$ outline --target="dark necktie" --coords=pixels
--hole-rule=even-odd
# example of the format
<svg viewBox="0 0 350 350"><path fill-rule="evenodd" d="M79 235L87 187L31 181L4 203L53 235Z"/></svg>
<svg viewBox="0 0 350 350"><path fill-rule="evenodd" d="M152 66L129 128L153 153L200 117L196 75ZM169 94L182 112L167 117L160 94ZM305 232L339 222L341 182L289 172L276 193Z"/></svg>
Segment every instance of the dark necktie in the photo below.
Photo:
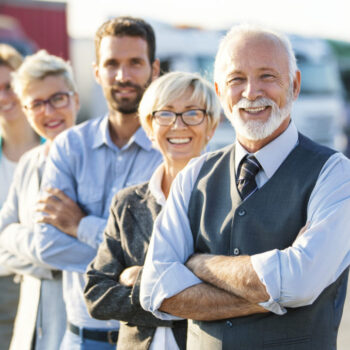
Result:
<svg viewBox="0 0 350 350"><path fill-rule="evenodd" d="M257 160L253 155L249 155L244 158L241 162L237 183L237 187L242 199L243 200L251 194L256 191L257 187L256 183L255 178L257 174L261 168L261 166Z"/></svg>

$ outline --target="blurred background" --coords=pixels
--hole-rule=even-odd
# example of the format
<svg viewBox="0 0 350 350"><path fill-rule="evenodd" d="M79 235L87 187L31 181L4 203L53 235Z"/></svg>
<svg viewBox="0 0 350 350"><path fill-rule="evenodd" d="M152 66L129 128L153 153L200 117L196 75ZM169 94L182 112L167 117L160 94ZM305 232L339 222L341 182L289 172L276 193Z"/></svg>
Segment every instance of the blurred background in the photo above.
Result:
<svg viewBox="0 0 350 350"><path fill-rule="evenodd" d="M110 17L122 15L140 16L150 22L155 29L157 41L157 54L161 61L162 71L179 70L198 72L212 82L213 64L220 39L231 26L238 23L251 23L264 25L288 34L295 50L299 68L302 73L302 83L300 96L293 108L292 116L299 130L314 140L337 149L350 156L350 3L346 0L284 0L265 0L235 1L217 0L213 1L199 0L76 0L54 1L10 0L0 0L0 42L10 43L25 55L42 49L71 61L75 72L82 105L79 117L79 122L106 113L106 107L101 90L94 80L92 70L94 55L93 37L96 30L101 23ZM232 142L235 133L224 117L210 145L212 150ZM338 350L350 349L350 311L346 311L345 316L342 322ZM346 301L346 310L350 307Z"/></svg>
<svg viewBox="0 0 350 350"><path fill-rule="evenodd" d="M106 0L76 0L54 1L12 0L0 0L0 41L10 43L25 55L42 48L71 61L75 72L82 104L79 116L79 122L105 113L106 107L101 90L94 80L92 72L92 63L94 59L93 37L96 30L101 23L110 17L121 15L130 15L143 17L153 25L157 39L157 54L161 61L162 71L179 70L197 72L212 80L214 58L220 39L233 24L245 22L265 25L284 32L290 36L302 75L301 95L293 107L293 118L299 130L314 140L350 155L350 23L349 19L350 7L346 0L311 0L307 2L300 0L287 1L269 0L264 1L254 0L244 3L235 1L165 0L130 0L126 1ZM232 142L234 131L224 117L210 145L212 150Z"/></svg>

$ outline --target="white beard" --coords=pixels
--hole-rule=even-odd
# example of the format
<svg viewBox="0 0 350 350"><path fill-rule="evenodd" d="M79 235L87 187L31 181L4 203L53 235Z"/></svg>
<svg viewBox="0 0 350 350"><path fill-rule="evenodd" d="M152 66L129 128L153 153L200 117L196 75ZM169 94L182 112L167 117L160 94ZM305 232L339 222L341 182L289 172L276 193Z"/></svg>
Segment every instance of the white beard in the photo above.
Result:
<svg viewBox="0 0 350 350"><path fill-rule="evenodd" d="M293 98L293 90L289 88L286 104L281 110L275 102L268 98L260 98L254 101L250 101L243 97L233 108L230 114L229 119L236 131L236 133L241 135L247 139L250 140L256 141L264 139L271 135L274 131L278 129L284 120L291 114ZM244 121L240 115L239 109L243 108L264 107L269 105L271 108L271 114L267 121L257 120L250 120Z"/></svg>

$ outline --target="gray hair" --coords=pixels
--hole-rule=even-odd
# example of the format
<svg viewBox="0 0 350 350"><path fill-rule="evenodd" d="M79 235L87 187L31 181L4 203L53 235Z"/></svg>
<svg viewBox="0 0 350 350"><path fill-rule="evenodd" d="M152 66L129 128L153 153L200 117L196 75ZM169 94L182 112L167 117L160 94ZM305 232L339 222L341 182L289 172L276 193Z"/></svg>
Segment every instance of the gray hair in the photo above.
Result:
<svg viewBox="0 0 350 350"><path fill-rule="evenodd" d="M22 98L31 82L35 81L42 80L48 76L62 76L64 79L69 89L76 92L76 85L74 79L72 68L70 63L57 56L51 55L44 50L41 50L34 54L26 57L18 70L13 73L13 80L12 85L15 92L19 98Z"/></svg>
<svg viewBox="0 0 350 350"><path fill-rule="evenodd" d="M153 81L145 92L139 106L139 117L142 126L149 135L152 130L152 113L157 110L162 108L172 101L183 96L190 88L192 91L192 96L191 100L205 105L208 116L208 124L210 128L215 128L219 122L221 110L220 103L213 88L208 81L201 77L200 75L186 72L170 72Z"/></svg>
<svg viewBox="0 0 350 350"><path fill-rule="evenodd" d="M222 76L227 66L230 62L230 55L229 48L231 43L236 37L247 34L251 34L266 35L271 37L279 42L285 50L288 58L289 73L289 77L290 83L293 83L296 73L298 69L296 59L291 43L289 39L285 34L274 31L270 29L248 24L239 25L233 26L220 42L219 48L216 56L214 68L214 79L220 86L222 82Z"/></svg>

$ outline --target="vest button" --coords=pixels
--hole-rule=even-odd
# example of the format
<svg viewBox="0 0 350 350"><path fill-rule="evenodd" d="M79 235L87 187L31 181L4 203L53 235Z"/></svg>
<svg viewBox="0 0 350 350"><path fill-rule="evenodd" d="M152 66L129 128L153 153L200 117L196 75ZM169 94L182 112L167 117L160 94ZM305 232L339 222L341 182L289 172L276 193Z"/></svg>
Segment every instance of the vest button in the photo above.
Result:
<svg viewBox="0 0 350 350"><path fill-rule="evenodd" d="M239 255L240 253L240 252L239 248L234 248L233 253L235 255Z"/></svg>
<svg viewBox="0 0 350 350"><path fill-rule="evenodd" d="M238 211L238 215L240 216L244 216L246 214L246 210L245 209L241 209Z"/></svg>
<svg viewBox="0 0 350 350"><path fill-rule="evenodd" d="M232 322L228 320L227 322L226 320L226 325L231 328L233 326Z"/></svg>

